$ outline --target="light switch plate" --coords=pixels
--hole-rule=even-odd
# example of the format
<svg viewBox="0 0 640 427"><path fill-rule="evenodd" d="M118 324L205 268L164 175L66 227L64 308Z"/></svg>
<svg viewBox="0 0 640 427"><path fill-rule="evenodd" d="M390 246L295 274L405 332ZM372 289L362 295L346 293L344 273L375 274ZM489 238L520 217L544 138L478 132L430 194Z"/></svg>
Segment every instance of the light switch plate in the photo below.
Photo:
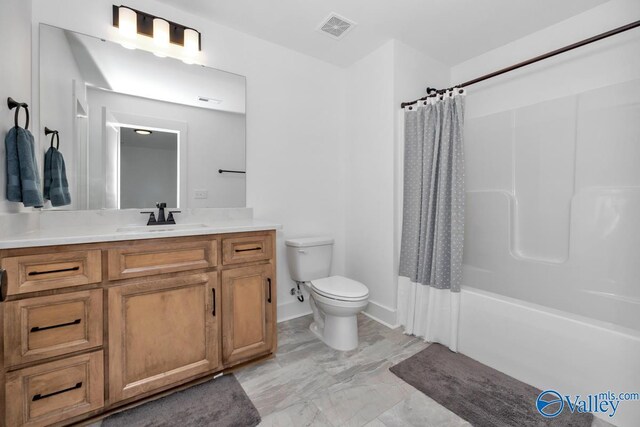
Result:
<svg viewBox="0 0 640 427"><path fill-rule="evenodd" d="M194 195L195 199L207 199L208 197L208 190L194 190Z"/></svg>

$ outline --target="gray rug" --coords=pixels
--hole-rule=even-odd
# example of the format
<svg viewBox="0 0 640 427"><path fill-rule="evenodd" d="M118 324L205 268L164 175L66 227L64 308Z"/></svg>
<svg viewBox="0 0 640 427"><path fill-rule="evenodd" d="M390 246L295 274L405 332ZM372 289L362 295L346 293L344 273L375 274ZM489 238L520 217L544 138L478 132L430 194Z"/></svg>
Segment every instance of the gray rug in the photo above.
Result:
<svg viewBox="0 0 640 427"><path fill-rule="evenodd" d="M591 414L572 414L566 409L557 417L549 419L539 414L536 408L536 399L541 391L459 353L454 353L444 346L437 344L432 344L424 350L389 369L396 375L454 413L477 427L490 426L557 426L586 427L590 426L593 418Z"/></svg>
<svg viewBox="0 0 640 427"><path fill-rule="evenodd" d="M198 427L202 426L231 427L252 427L258 425L261 419L257 410L233 375L225 375L218 378L128 410L111 416L103 420L102 426L114 427L118 426L137 427L156 427L161 426Z"/></svg>

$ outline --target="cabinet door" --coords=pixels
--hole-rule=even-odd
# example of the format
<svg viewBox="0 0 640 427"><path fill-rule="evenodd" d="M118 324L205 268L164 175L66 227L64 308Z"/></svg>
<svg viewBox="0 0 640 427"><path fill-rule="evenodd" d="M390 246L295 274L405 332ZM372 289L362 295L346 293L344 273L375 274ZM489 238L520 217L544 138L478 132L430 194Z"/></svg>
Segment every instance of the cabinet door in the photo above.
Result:
<svg viewBox="0 0 640 427"><path fill-rule="evenodd" d="M224 270L222 273L223 311L223 361L226 365L271 352L273 343L274 329L275 283L273 279L273 268L271 264L265 264Z"/></svg>
<svg viewBox="0 0 640 427"><path fill-rule="evenodd" d="M109 390L111 402L115 402L170 385L216 369L220 365L219 344L219 303L216 298L219 293L216 272L154 280L148 280L115 287L108 289L109 331Z"/></svg>

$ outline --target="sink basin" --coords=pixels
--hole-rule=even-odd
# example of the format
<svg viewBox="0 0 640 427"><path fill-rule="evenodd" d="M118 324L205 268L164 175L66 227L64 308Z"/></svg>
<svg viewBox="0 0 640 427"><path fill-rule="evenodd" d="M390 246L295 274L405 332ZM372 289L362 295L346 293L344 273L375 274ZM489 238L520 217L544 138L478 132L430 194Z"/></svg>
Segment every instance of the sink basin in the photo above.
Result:
<svg viewBox="0 0 640 427"><path fill-rule="evenodd" d="M194 224L178 224L164 225L142 226L131 226L121 227L116 229L117 232L126 233L152 233L172 231L183 230L189 230L202 228L209 227L205 224L198 223Z"/></svg>

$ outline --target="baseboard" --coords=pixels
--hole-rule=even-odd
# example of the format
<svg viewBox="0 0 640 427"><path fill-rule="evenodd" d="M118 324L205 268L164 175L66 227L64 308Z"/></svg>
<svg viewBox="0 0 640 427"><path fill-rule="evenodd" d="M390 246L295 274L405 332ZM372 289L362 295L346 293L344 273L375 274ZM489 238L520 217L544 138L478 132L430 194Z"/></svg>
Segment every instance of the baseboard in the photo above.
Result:
<svg viewBox="0 0 640 427"><path fill-rule="evenodd" d="M278 323L286 321L311 314L312 312L308 302L292 301L284 304L278 305L277 310L277 321Z"/></svg>
<svg viewBox="0 0 640 427"><path fill-rule="evenodd" d="M397 319L396 310L370 300L367 307L363 313L372 319L392 329L398 328Z"/></svg>

